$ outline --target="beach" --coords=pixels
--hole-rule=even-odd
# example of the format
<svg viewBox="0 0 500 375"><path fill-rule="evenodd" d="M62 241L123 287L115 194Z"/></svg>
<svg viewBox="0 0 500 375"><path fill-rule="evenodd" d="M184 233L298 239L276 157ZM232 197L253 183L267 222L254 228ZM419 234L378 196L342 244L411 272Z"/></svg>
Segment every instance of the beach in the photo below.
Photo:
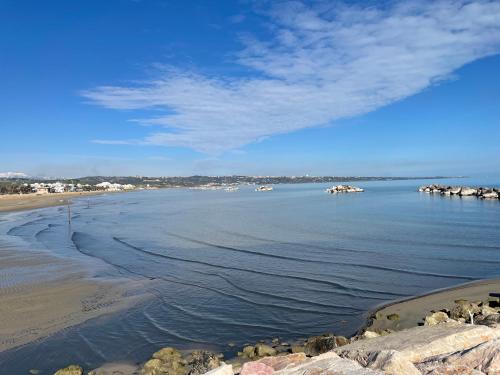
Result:
<svg viewBox="0 0 500 375"><path fill-rule="evenodd" d="M88 196L102 195L108 193L104 191L93 191L89 192L70 192L47 194L18 194L0 195L0 212L9 212L34 209L54 206L67 205L72 198L78 198Z"/></svg>
<svg viewBox="0 0 500 375"><path fill-rule="evenodd" d="M50 335L98 316L113 313L131 306L141 300L145 296L131 293L139 284L117 280L109 281L90 277L89 272L82 265L70 260L51 256L44 252L27 249L21 251L17 243L2 239L0 243L0 317L0 351L10 349Z"/></svg>
<svg viewBox="0 0 500 375"><path fill-rule="evenodd" d="M483 301L487 300L489 293L500 293L500 278L495 278L468 283L428 293L418 296L400 301L395 301L384 305L374 310L369 316L366 328L373 331L390 330L400 330L414 327L423 323L423 318L429 315L433 312L452 308L457 300L478 301ZM400 318L396 320L386 319L393 314L397 314Z"/></svg>

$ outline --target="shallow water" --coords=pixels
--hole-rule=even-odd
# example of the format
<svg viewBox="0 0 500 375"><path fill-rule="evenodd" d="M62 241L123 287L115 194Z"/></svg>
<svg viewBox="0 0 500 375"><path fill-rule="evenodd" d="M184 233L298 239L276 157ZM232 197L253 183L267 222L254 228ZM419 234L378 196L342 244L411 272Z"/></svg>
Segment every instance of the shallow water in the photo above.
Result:
<svg viewBox="0 0 500 375"><path fill-rule="evenodd" d="M352 334L362 325L367 310L385 302L477 279L500 276L500 201L483 201L475 198L441 197L416 192L416 187L429 181L356 182L367 191L359 194L331 195L324 193L325 184L277 185L273 192L255 192L252 187L243 187L237 192L176 189L138 192L81 199L73 204L71 227L67 222L67 208L59 207L0 216L0 233L29 243L32 247L77 260L99 277L125 277L149 280L147 289L154 297L146 303L114 316L99 318L32 344L0 354L1 373L24 373L32 367L49 371L75 361L91 369L104 362L123 359L142 362L158 348L169 345L181 348L205 347L229 353L229 341L238 345L276 336L290 340L330 331L346 335ZM458 184L474 185L474 181L459 180Z"/></svg>

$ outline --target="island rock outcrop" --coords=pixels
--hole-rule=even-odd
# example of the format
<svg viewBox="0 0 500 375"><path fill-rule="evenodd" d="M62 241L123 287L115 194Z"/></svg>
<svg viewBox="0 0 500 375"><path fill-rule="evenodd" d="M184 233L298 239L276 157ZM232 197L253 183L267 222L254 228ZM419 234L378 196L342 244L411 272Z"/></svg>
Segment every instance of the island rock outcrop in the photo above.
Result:
<svg viewBox="0 0 500 375"><path fill-rule="evenodd" d="M327 192L331 194L342 193L351 193L362 192L365 190L358 187L356 187L348 185L339 185L326 189L326 193Z"/></svg>
<svg viewBox="0 0 500 375"><path fill-rule="evenodd" d="M500 188L492 188L484 187L472 188L464 186L449 186L434 184L430 185L422 186L418 189L419 192L423 192L431 194L438 194L448 196L475 196L482 199L500 199Z"/></svg>

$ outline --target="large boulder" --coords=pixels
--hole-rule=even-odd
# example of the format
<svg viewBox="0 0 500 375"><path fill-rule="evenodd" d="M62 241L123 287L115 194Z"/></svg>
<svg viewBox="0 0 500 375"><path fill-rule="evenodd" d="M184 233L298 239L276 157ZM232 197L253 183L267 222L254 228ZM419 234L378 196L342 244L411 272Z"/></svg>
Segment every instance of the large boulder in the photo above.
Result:
<svg viewBox="0 0 500 375"><path fill-rule="evenodd" d="M434 325L448 322L450 319L446 313L442 311L438 311L426 316L424 323L424 325Z"/></svg>
<svg viewBox="0 0 500 375"><path fill-rule="evenodd" d="M71 365L64 368L60 369L53 375L83 375L83 368L77 365Z"/></svg>
<svg viewBox="0 0 500 375"><path fill-rule="evenodd" d="M498 199L499 196L497 192L493 192L493 191L491 192L486 192L482 193L481 197L485 199Z"/></svg>
<svg viewBox="0 0 500 375"><path fill-rule="evenodd" d="M166 347L154 353L151 359L144 364L140 374L145 375L186 375L186 370L185 366L186 362L182 357L181 353L175 349L170 347Z"/></svg>
<svg viewBox="0 0 500 375"><path fill-rule="evenodd" d="M296 366L287 368L274 372L273 375L288 375L321 374L348 375L385 375L382 371L365 368L360 365L356 362L351 360L341 358L333 352L328 352L315 357L310 358Z"/></svg>
<svg viewBox="0 0 500 375"><path fill-rule="evenodd" d="M473 315L481 313L481 307L476 303L472 303L465 300L458 300L454 307L450 311L450 318L455 320L464 319L466 321L470 321L471 314Z"/></svg>
<svg viewBox="0 0 500 375"><path fill-rule="evenodd" d="M283 355L271 357L266 357L259 360L258 362L263 363L268 366L272 368L276 371L296 366L301 363L306 361L308 359L304 353L294 353L296 354Z"/></svg>
<svg viewBox="0 0 500 375"><path fill-rule="evenodd" d="M434 357L417 365L423 374L454 374L460 372L451 372L461 369L469 370L463 374L468 373L474 369L488 375L500 374L500 338L485 342L473 348L448 355Z"/></svg>
<svg viewBox="0 0 500 375"><path fill-rule="evenodd" d="M270 346L263 343L257 343L255 347L255 353L257 357L272 356L276 355L277 353L276 349L275 349Z"/></svg>
<svg viewBox="0 0 500 375"><path fill-rule="evenodd" d="M477 190L472 188L463 187L460 192L460 195L463 196L471 196L476 194L477 192Z"/></svg>
<svg viewBox="0 0 500 375"><path fill-rule="evenodd" d="M252 362L248 362L244 364L241 370L240 375L271 375L274 373L274 369L271 367L263 363L256 361Z"/></svg>
<svg viewBox="0 0 500 375"><path fill-rule="evenodd" d="M432 357L452 353L469 349L488 341L500 337L500 330L496 330L485 326L475 325L467 325L450 322L437 325L416 327L409 329L393 333L386 336L376 337L369 340L359 340L345 346L333 350L342 357L356 360L364 366L368 365L368 359L380 352L386 350L398 350L403 358L413 363L422 362Z"/></svg>
<svg viewBox="0 0 500 375"><path fill-rule="evenodd" d="M233 375L233 369L231 365L228 365L224 363L221 363L221 366L206 373L204 374L207 375Z"/></svg>
<svg viewBox="0 0 500 375"><path fill-rule="evenodd" d="M475 323L479 325L483 325L494 328L500 328L500 313L495 313L497 314L493 314L477 319Z"/></svg>
<svg viewBox="0 0 500 375"><path fill-rule="evenodd" d="M368 368L383 370L386 374L393 375L421 375L420 371L414 366L412 362L403 357L398 351L392 350L383 350L370 356L367 361Z"/></svg>
<svg viewBox="0 0 500 375"><path fill-rule="evenodd" d="M315 356L329 351L337 347L337 342L336 337L332 334L326 334L321 336L314 336L309 338L304 346L304 350L305 354L311 356Z"/></svg>

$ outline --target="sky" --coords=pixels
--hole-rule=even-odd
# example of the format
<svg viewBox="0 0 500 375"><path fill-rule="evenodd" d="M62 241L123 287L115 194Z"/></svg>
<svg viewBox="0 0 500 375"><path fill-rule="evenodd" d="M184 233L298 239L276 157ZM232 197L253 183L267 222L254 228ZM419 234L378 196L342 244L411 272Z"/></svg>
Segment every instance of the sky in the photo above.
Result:
<svg viewBox="0 0 500 375"><path fill-rule="evenodd" d="M126 0L48 1L0 0L0 173L19 172L37 176L74 177L89 175L286 175L423 176L437 175L500 176L500 1L374 1Z"/></svg>

